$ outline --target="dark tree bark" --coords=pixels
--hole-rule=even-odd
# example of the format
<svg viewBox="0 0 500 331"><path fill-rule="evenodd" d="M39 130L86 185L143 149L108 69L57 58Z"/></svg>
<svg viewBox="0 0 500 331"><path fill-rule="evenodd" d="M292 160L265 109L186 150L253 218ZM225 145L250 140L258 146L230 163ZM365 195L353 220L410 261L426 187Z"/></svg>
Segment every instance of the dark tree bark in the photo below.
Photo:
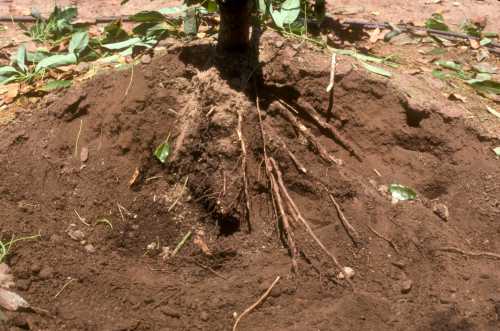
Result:
<svg viewBox="0 0 500 331"><path fill-rule="evenodd" d="M253 6L254 0L218 0L221 20L220 24L218 40L218 51L244 51L249 48L250 40L251 13Z"/></svg>

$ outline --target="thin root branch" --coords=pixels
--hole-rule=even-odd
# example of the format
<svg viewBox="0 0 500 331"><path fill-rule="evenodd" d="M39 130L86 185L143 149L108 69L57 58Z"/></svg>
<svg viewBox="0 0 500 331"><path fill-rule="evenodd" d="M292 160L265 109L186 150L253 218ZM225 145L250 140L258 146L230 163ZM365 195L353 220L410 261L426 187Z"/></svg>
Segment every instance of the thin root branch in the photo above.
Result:
<svg viewBox="0 0 500 331"><path fill-rule="evenodd" d="M298 133L303 135L309 142L318 153L321 158L325 161L329 163L333 163L337 165L342 165L342 160L336 158L329 153L323 145L319 143L315 137L307 127L301 123L299 121L292 113L289 108L283 107L281 113L284 118L290 122L295 128Z"/></svg>
<svg viewBox="0 0 500 331"><path fill-rule="evenodd" d="M468 256L477 257L487 257L500 260L500 254L495 253L491 252L487 252L479 251L480 252L474 251L467 251L454 247L442 247L435 250L440 251L441 251L453 253L457 253Z"/></svg>
<svg viewBox="0 0 500 331"><path fill-rule="evenodd" d="M242 128L243 117L241 113L242 112L238 112L238 119L237 134L240 141L241 148L242 154L242 162L243 184L244 188L245 206L245 210L246 210L245 214L248 226L248 231L251 232L252 230L250 215L251 208L250 201L250 197L248 188L247 167L247 155L246 144L243 137Z"/></svg>
<svg viewBox="0 0 500 331"><path fill-rule="evenodd" d="M80 120L80 124L78 133L76 138L74 154L75 157L78 157L78 146L80 137L82 130L83 124L83 120Z"/></svg>
<svg viewBox="0 0 500 331"><path fill-rule="evenodd" d="M238 325L242 318L248 314L252 311L264 301L268 296L274 287L278 282L280 280L280 276L277 276L273 283L271 285L256 302L239 315L235 322L233 327L233 331L236 331Z"/></svg>
<svg viewBox="0 0 500 331"><path fill-rule="evenodd" d="M337 267L341 270L343 270L343 266L339 262L337 258L330 252L316 235L308 222L302 215L296 204L290 195L284 183L281 172L276 162L273 158L269 158L271 164L277 179L278 184L290 208L289 209L296 220L301 222L304 226L310 235L318 245L332 260ZM353 288L353 283L347 277L346 279Z"/></svg>
<svg viewBox="0 0 500 331"><path fill-rule="evenodd" d="M169 208L167 211L168 212L170 212L177 204L180 200L182 196L183 196L187 186L187 181L188 183L189 176L187 176L184 182L183 187L181 191L181 192L177 198Z"/></svg>
<svg viewBox="0 0 500 331"><path fill-rule="evenodd" d="M356 230L351 224L346 217L337 201L336 200L331 192L325 187L329 195L330 199L334 205L341 222L349 236L355 245L358 246L361 242L361 240L359 234Z"/></svg>
<svg viewBox="0 0 500 331"><path fill-rule="evenodd" d="M381 234L374 229L368 224L367 225L371 232L375 234L375 235L388 243L394 250L397 254L400 254L400 252L397 246L393 241L386 237Z"/></svg>
<svg viewBox="0 0 500 331"><path fill-rule="evenodd" d="M60 291L58 291L54 297L55 300L70 284L76 280L77 279L72 278L64 284Z"/></svg>
<svg viewBox="0 0 500 331"><path fill-rule="evenodd" d="M133 82L134 76L134 65L132 64L131 70L131 74L129 83L126 89L124 96L127 96L131 88Z"/></svg>

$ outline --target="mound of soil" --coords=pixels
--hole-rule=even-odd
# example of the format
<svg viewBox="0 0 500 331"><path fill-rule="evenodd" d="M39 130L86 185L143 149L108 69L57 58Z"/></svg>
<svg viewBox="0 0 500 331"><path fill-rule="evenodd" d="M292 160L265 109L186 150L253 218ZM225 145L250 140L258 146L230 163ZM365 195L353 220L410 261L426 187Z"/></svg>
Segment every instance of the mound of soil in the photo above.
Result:
<svg viewBox="0 0 500 331"><path fill-rule="evenodd" d="M330 79L330 58L306 46L289 44L270 34L263 35L259 64L247 58L217 58L213 46L199 43L175 48L149 65L136 66L133 71L108 73L57 96L46 98L37 111L20 112L16 121L0 131L0 212L2 240L40 233L41 239L16 243L7 260L15 275L16 291L37 308L30 312L5 313L0 330L231 330L235 317L256 301L278 275L282 277L263 304L241 320L238 330L496 330L500 326L499 261L486 255L459 254L454 248L467 252L500 252L500 200L500 168L490 148L499 142L480 134L459 117L449 115L448 103L417 101L425 97L432 100L435 93L420 85L421 95L411 95L386 79L374 77L342 58L338 66L333 98L324 90ZM291 250L270 187L265 155L275 161L289 195L318 238L341 265L351 267L356 274L349 280L300 223L290 224L298 251L298 271L292 272ZM393 203L386 187L394 182L417 190L417 200ZM172 149L165 165L154 158L153 151L166 140ZM354 236L345 229L337 205L358 235ZM248 184L248 208L244 184Z"/></svg>

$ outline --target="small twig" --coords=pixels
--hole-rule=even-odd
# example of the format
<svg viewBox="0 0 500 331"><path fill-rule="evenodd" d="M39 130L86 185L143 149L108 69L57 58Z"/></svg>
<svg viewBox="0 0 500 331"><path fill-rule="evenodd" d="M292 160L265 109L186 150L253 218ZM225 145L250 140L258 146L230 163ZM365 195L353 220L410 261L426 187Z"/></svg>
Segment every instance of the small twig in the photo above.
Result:
<svg viewBox="0 0 500 331"><path fill-rule="evenodd" d="M171 255L172 257L176 255L179 251L185 244L192 234L192 231L189 231L182 239L178 244L174 250Z"/></svg>
<svg viewBox="0 0 500 331"><path fill-rule="evenodd" d="M326 189L329 195L330 199L334 205L337 211L337 213L346 231L353 242L357 247L361 242L360 237L357 231L356 230L350 223L341 209L340 205L338 203L331 192L325 186L324 188Z"/></svg>
<svg viewBox="0 0 500 331"><path fill-rule="evenodd" d="M59 292L57 292L57 293L54 297L55 300L66 288L68 286L74 281L76 281L76 279L72 278L67 282L65 283Z"/></svg>
<svg viewBox="0 0 500 331"><path fill-rule="evenodd" d="M378 237L387 242L394 250L397 254L400 254L399 250L395 243L391 240L381 234L374 229L368 224L367 225L367 226L370 230L372 232Z"/></svg>
<svg viewBox="0 0 500 331"><path fill-rule="evenodd" d="M132 85L133 80L134 76L134 64L132 64L131 70L131 74L129 83L125 92L124 96L127 96L129 92Z"/></svg>
<svg viewBox="0 0 500 331"><path fill-rule="evenodd" d="M330 117L333 116L334 93L335 74L336 66L336 53L334 52L333 51L332 56L330 72L330 79L329 84L326 89L326 92L329 93L329 103L327 113Z"/></svg>
<svg viewBox="0 0 500 331"><path fill-rule="evenodd" d="M181 192L177 198L174 202L169 208L167 211L168 212L170 212L176 205L179 201L183 195L187 186L187 181L188 183L189 176L187 176L184 182L183 187Z"/></svg>
<svg viewBox="0 0 500 331"><path fill-rule="evenodd" d="M146 184L147 183L154 180L163 178L163 176L159 175L161 176L156 176L150 177L145 179Z"/></svg>
<svg viewBox="0 0 500 331"><path fill-rule="evenodd" d="M117 207L119 211L122 221L125 222L125 220L124 216L122 212L122 209L120 208L124 208L118 203L117 202Z"/></svg>
<svg viewBox="0 0 500 331"><path fill-rule="evenodd" d="M210 267L200 263L196 261L194 261L195 264L204 269L209 271L218 277L224 280L227 280L227 278L221 274L214 270Z"/></svg>
<svg viewBox="0 0 500 331"><path fill-rule="evenodd" d="M435 250L439 251L443 251L446 252L457 253L468 256L479 257L487 257L491 258L498 259L500 260L500 254L495 253L491 252L485 252L479 251L480 252L471 251L467 251L454 247L442 247Z"/></svg>
<svg viewBox="0 0 500 331"><path fill-rule="evenodd" d="M76 209L74 209L74 211L80 221L81 222L88 227L92 226L90 224L86 222L86 219L80 216Z"/></svg>
<svg viewBox="0 0 500 331"><path fill-rule="evenodd" d="M251 208L250 201L250 197L248 188L247 167L247 153L246 146L243 135L242 128L243 117L240 110L238 112L238 117L237 134L240 141L241 148L242 154L242 166L244 192L245 202L246 218L248 226L248 231L251 232L252 230L250 215Z"/></svg>
<svg viewBox="0 0 500 331"><path fill-rule="evenodd" d="M271 285L256 302L239 315L235 322L232 330L235 331L237 330L237 327L241 319L248 314L263 302L268 296L274 287L278 282L280 280L280 276L277 276L273 283Z"/></svg>
<svg viewBox="0 0 500 331"><path fill-rule="evenodd" d="M80 120L80 125L76 140L75 144L75 148L74 155L76 157L78 157L78 145L82 129L83 124L83 120Z"/></svg>
<svg viewBox="0 0 500 331"><path fill-rule="evenodd" d="M323 145L319 143L315 137L307 127L298 121L298 119L292 114L291 110L285 107L281 107L280 114L293 125L297 132L303 135L309 142L317 152L321 158L325 161L329 163L333 163L338 165L342 165L342 160L336 158L329 153Z"/></svg>

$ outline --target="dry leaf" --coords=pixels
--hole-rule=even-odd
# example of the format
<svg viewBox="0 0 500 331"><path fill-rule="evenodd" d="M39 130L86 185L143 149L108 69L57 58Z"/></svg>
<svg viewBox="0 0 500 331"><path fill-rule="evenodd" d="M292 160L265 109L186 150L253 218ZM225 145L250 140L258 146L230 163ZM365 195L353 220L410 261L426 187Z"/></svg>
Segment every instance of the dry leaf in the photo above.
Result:
<svg viewBox="0 0 500 331"><path fill-rule="evenodd" d="M193 241L195 245L199 247L202 252L206 255L211 256L212 254L208 246L203 238L204 238L204 231L200 230L199 229L196 233L195 237Z"/></svg>
<svg viewBox="0 0 500 331"><path fill-rule="evenodd" d="M134 172L130 180L129 181L129 187L133 186L136 182L140 174L139 168L136 168L134 171Z"/></svg>
<svg viewBox="0 0 500 331"><path fill-rule="evenodd" d="M469 39L470 45L472 49L478 49L480 48L480 44L477 40L473 39Z"/></svg>

